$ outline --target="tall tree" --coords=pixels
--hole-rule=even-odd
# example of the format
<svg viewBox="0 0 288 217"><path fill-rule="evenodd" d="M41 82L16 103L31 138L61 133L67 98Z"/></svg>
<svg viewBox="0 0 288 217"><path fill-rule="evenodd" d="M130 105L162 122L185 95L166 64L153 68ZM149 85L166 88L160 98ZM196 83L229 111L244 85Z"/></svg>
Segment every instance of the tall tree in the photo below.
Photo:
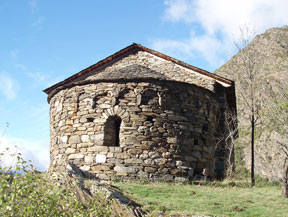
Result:
<svg viewBox="0 0 288 217"><path fill-rule="evenodd" d="M242 108L239 112L239 116L244 119L249 120L250 134L251 156L251 185L254 186L255 184L254 165L255 165L254 161L255 134L256 126L259 122L260 118L261 100L261 91L256 91L259 90L260 71L261 61L259 61L262 57L257 56L257 52L254 51L257 49L254 49L252 44L249 44L255 36L255 29L247 25L239 28L240 32L240 36L238 40L234 42L234 43L238 50L238 58L233 60L235 61L232 73L236 75L235 79L236 81L236 91L238 91L238 97L240 97L239 101L245 105L240 107Z"/></svg>

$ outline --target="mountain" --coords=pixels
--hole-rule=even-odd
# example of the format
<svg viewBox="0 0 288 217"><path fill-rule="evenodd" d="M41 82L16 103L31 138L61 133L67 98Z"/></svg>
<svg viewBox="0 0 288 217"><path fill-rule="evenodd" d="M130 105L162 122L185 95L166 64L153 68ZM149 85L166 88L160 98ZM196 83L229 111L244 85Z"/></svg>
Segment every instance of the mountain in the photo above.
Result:
<svg viewBox="0 0 288 217"><path fill-rule="evenodd" d="M276 102L284 92L288 90L288 26L284 26L280 28L273 28L260 35L258 35L247 45L243 51L239 52L226 63L219 68L214 73L234 80L236 84L237 110L239 121L239 127L240 137L238 142L243 149L243 156L247 169L250 169L250 124L246 114L247 108L247 102L243 102L249 98L243 96L243 92L249 88L249 79L245 74L246 66L242 63L250 63L248 67L254 70L256 78L254 83L255 95L255 101L259 109L259 119L255 134L256 135L255 148L255 173L261 176L271 179L281 179L283 176L283 167L285 159L285 155L279 143L288 144L288 140L287 131L281 134L278 129L287 129L288 123L282 122L277 125L270 125L273 121L272 117L276 120L278 115L288 114L287 110L287 106L283 108L284 110L277 114L269 115L269 108L275 108ZM271 96L271 89L273 94L275 101ZM243 53L248 55L243 58Z"/></svg>

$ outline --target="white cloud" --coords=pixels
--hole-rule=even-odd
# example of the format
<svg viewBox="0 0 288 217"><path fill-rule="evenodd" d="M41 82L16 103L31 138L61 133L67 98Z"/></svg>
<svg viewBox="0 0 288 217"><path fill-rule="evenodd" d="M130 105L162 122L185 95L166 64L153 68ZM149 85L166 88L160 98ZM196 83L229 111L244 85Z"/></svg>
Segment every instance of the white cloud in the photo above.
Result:
<svg viewBox="0 0 288 217"><path fill-rule="evenodd" d="M4 74L0 74L0 94L4 95L6 98L10 99L14 99L16 97L16 93L19 88L19 87L18 83L9 76Z"/></svg>
<svg viewBox="0 0 288 217"><path fill-rule="evenodd" d="M180 41L175 40L171 40L167 39L168 40L155 40L152 45L155 50L160 51L169 55L176 56L181 59L183 60L187 59L187 55L191 56L192 54L193 56L193 50L192 52L191 47L187 46L188 40Z"/></svg>
<svg viewBox="0 0 288 217"><path fill-rule="evenodd" d="M165 11L164 20L175 22L183 20L187 22L191 22L194 20L193 16L190 16L190 11L193 7L193 1L181 0L164 0L164 4L167 5L168 5L168 7Z"/></svg>
<svg viewBox="0 0 288 217"><path fill-rule="evenodd" d="M27 161L31 160L34 167L38 170L43 171L47 170L47 169L49 165L49 141L30 141L17 138L12 138L2 137L4 138L0 138L0 153L5 153L5 155L1 157L1 161L0 162L2 166L14 166L16 161L15 157L11 156L11 154L20 152L22 155L23 159ZM7 147L9 148L9 152L4 152Z"/></svg>
<svg viewBox="0 0 288 217"><path fill-rule="evenodd" d="M191 32L195 26L202 31L191 35L178 41L167 39L158 39L154 41L152 45L155 49L164 45L166 46L160 51L172 49L185 55L191 55L199 53L211 65L219 65L219 56L225 53L227 59L231 54L231 47L234 47L233 43L233 39L238 37L239 27L249 23L256 27L256 33L261 33L270 28L275 27L279 27L287 24L288 18L288 0L223 0L165 0L164 3L167 7L164 12L163 19L170 22L183 22L187 24L187 28L191 28Z"/></svg>

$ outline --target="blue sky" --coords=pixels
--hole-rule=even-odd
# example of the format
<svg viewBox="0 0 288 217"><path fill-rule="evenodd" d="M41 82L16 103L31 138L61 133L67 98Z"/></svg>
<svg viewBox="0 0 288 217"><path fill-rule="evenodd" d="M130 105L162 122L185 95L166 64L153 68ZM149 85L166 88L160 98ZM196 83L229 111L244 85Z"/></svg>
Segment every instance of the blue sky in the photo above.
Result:
<svg viewBox="0 0 288 217"><path fill-rule="evenodd" d="M259 34L270 28L283 26L288 24L288 0L282 0L147 0L143 1L127 0L108 0L104 1L88 0L81 1L71 0L58 1L54 0L0 0L0 129L0 136L3 134L7 121L10 125L0 139L0 150L7 146L14 150L15 144L22 153L25 159L31 159L38 169L43 170L48 167L49 159L49 107L46 96L42 90L68 77L131 44L135 42L172 56L188 63L212 72L219 67L235 53L233 39L237 39L239 26L247 24L252 25ZM9 161L8 156L5 161Z"/></svg>

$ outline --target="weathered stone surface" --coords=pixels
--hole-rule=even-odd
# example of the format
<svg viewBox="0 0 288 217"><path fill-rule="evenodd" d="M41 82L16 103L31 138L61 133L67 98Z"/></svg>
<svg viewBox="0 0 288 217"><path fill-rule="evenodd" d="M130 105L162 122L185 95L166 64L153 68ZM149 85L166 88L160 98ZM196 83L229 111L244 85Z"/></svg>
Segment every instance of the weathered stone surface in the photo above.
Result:
<svg viewBox="0 0 288 217"><path fill-rule="evenodd" d="M90 170L90 166L86 165L85 166L81 166L80 169L83 171L89 171Z"/></svg>
<svg viewBox="0 0 288 217"><path fill-rule="evenodd" d="M101 154L97 154L96 157L96 163L105 163L106 161L106 155Z"/></svg>
<svg viewBox="0 0 288 217"><path fill-rule="evenodd" d="M144 164L149 166L150 165L154 165L154 163L153 159L148 159L144 161Z"/></svg>
<svg viewBox="0 0 288 217"><path fill-rule="evenodd" d="M68 137L66 136L62 136L61 139L62 144L63 143L67 143L68 139Z"/></svg>
<svg viewBox="0 0 288 217"><path fill-rule="evenodd" d="M121 159L125 159L129 158L129 155L126 153L116 153L113 155L117 158Z"/></svg>
<svg viewBox="0 0 288 217"><path fill-rule="evenodd" d="M74 135L70 137L69 140L69 144L72 144L81 143L80 136L76 135Z"/></svg>
<svg viewBox="0 0 288 217"><path fill-rule="evenodd" d="M93 157L91 156L85 156L84 159L85 162L88 163L93 163Z"/></svg>
<svg viewBox="0 0 288 217"><path fill-rule="evenodd" d="M76 152L76 149L74 148L67 148L65 152L65 154L71 154Z"/></svg>
<svg viewBox="0 0 288 217"><path fill-rule="evenodd" d="M103 140L104 136L104 134L103 133L100 133L90 136L91 140L97 141L98 140Z"/></svg>
<svg viewBox="0 0 288 217"><path fill-rule="evenodd" d="M168 137L167 139L167 143L177 143L177 138L173 137Z"/></svg>
<svg viewBox="0 0 288 217"><path fill-rule="evenodd" d="M98 166L93 166L91 169L95 171L96 170L102 171L100 170L106 171L110 170L110 167L109 166L97 165Z"/></svg>
<svg viewBox="0 0 288 217"><path fill-rule="evenodd" d="M148 178L148 173L147 172L139 171L137 174L138 177L143 178Z"/></svg>
<svg viewBox="0 0 288 217"><path fill-rule="evenodd" d="M116 172L122 172L131 173L135 173L136 171L134 168L122 166L115 166L114 169Z"/></svg>
<svg viewBox="0 0 288 217"><path fill-rule="evenodd" d="M68 157L69 160L72 159L70 160L75 159L80 159L84 158L84 155L82 154L70 154Z"/></svg>
<svg viewBox="0 0 288 217"><path fill-rule="evenodd" d="M89 139L89 136L87 135L82 135L81 138L81 140L83 143L91 141Z"/></svg>
<svg viewBox="0 0 288 217"><path fill-rule="evenodd" d="M175 180L177 182L187 182L190 180L186 177L175 177L174 181Z"/></svg>
<svg viewBox="0 0 288 217"><path fill-rule="evenodd" d="M77 149L86 148L93 146L93 143L89 142L90 143L81 143L77 144Z"/></svg>
<svg viewBox="0 0 288 217"><path fill-rule="evenodd" d="M128 154L133 155L141 154L142 152L142 150L140 149L135 149L137 148L133 149L129 149L128 151Z"/></svg>
<svg viewBox="0 0 288 217"><path fill-rule="evenodd" d="M107 146L91 146L93 147L89 147L88 150L90 152L102 152L105 153L103 152L107 153L109 149L108 148Z"/></svg>
<svg viewBox="0 0 288 217"><path fill-rule="evenodd" d="M150 173L154 173L156 170L156 168L150 167L145 167L144 171Z"/></svg>

